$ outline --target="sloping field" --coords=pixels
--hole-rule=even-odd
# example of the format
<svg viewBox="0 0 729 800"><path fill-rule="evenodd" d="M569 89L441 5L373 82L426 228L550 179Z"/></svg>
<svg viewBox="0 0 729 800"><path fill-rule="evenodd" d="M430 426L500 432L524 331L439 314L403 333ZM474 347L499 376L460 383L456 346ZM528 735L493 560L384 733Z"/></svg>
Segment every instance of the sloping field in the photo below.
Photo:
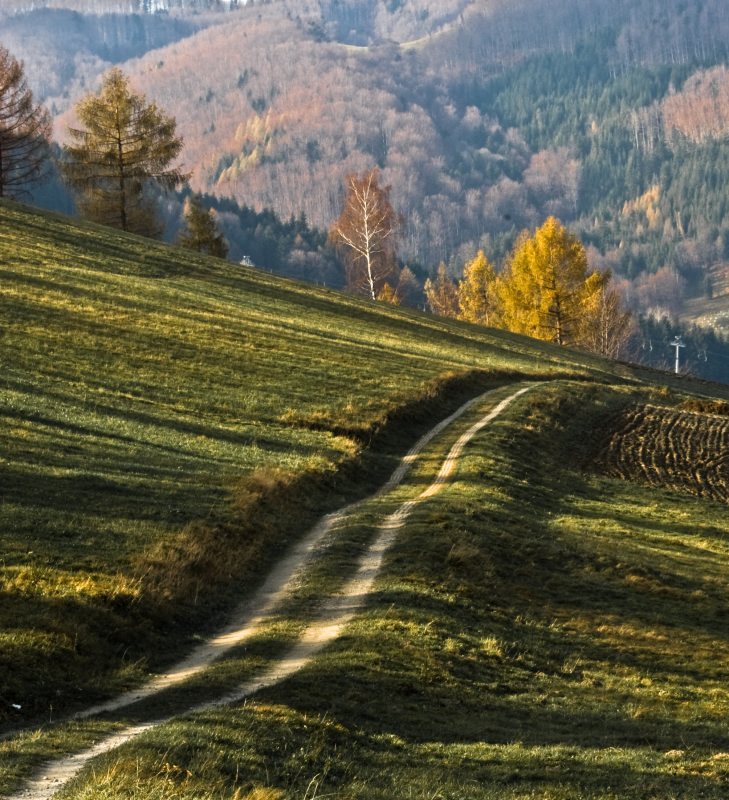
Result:
<svg viewBox="0 0 729 800"><path fill-rule="evenodd" d="M18 790L50 755L82 751L104 736L150 720L175 718L91 764L61 796L99 800L219 800L541 798L724 799L728 775L729 531L725 505L594 473L603 435L626 408L680 407L689 391L727 400L729 389L641 372L526 340L320 290L102 229L0 203L0 705L8 734L0 744L0 794ZM337 525L291 595L246 643L164 695L95 719L57 723L57 719L135 683L186 650L260 584L274 562L324 513L366 496ZM342 635L315 657L243 703L182 713L222 696L280 662L347 581L387 520L403 508L410 509ZM385 494L375 493L418 437L466 400L493 386L498 389L425 444L403 483ZM454 442L503 397L515 400L471 440L438 494L426 494Z"/></svg>
<svg viewBox="0 0 729 800"><path fill-rule="evenodd" d="M150 666L169 658L193 630L250 589L290 538L301 535L319 514L384 479L395 451L407 449L422 427L503 372L546 375L566 371L588 374L594 363L531 344L305 286L92 226L73 226L64 218L37 214L7 203L0 205L0 550L2 554L2 602L0 606L0 718L15 726L40 716L46 719L139 679ZM363 447L395 418L373 457L363 455Z"/></svg>
<svg viewBox="0 0 729 800"><path fill-rule="evenodd" d="M491 800L598 800L675 798L724 800L729 773L727 662L729 658L729 528L725 506L583 472L595 452L591 432L638 395L632 390L559 382L534 387L473 438L446 487L414 507L387 554L371 595L337 640L283 682L259 690L251 700L182 715L93 762L59 797L77 800L119 800L130 797L160 800L292 800L300 798ZM287 609L262 637L229 655L186 691L188 699L219 696L266 669L277 649L285 654L292 627L306 619L314 594L346 573L381 521L428 486L453 440L487 410L486 400L426 449L395 496L380 496L365 504ZM49 754L63 735L91 742L118 725L144 721L144 709L105 720L29 735L0 745L0 757L26 764L43 744Z"/></svg>

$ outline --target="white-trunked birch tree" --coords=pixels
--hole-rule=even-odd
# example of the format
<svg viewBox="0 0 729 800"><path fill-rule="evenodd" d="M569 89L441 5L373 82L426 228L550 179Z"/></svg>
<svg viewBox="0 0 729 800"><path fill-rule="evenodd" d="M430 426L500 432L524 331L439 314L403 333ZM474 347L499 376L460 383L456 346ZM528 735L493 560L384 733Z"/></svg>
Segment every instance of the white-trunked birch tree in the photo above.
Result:
<svg viewBox="0 0 729 800"><path fill-rule="evenodd" d="M379 187L379 171L376 167L360 176L352 174L345 179L346 195L342 212L331 228L329 234L330 240L342 253L345 258L348 288L353 291L366 293L373 299L377 299L388 278L396 272L396 253L395 240L400 221L391 204L389 197L390 187Z"/></svg>

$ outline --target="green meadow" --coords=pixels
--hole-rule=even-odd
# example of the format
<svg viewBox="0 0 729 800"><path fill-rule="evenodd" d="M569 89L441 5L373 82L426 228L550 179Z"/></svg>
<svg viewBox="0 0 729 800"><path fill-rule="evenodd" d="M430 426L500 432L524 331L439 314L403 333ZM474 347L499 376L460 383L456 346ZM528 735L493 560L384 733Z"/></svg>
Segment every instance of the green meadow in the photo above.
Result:
<svg viewBox="0 0 729 800"><path fill-rule="evenodd" d="M7 734L0 744L0 793L12 791L48 756L80 749L107 730L174 712L181 716L107 755L64 791L65 798L220 800L536 798L724 798L729 771L727 664L729 660L729 523L724 503L601 473L599 456L623 411L637 403L678 409L693 394L729 400L729 389L647 372L517 337L369 302L3 202L0 206L0 557L0 716ZM385 515L430 484L453 441L494 401L486 400L430 443L401 488L366 501L306 576L298 591L256 639L167 696L96 721L56 723L70 712L139 682L223 622L226 612L258 585L278 556L322 514L375 492L418 436L470 397L494 387L503 397L525 382L537 384L476 436L444 490L417 507L386 559L374 591L345 633L303 670L242 704L184 715L195 702L221 694L283 653L313 616L319 598L339 588Z"/></svg>

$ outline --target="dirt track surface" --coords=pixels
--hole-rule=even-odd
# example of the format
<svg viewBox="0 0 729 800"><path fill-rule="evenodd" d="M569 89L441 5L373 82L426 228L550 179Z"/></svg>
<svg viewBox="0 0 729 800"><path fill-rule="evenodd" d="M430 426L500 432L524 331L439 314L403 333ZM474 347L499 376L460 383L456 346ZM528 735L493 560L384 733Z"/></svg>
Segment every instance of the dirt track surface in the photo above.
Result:
<svg viewBox="0 0 729 800"><path fill-rule="evenodd" d="M317 618L310 624L293 647L256 677L217 699L188 708L189 714L240 701L261 689L278 683L308 664L319 651L336 639L355 614L362 608L380 570L385 555L414 508L440 490L450 477L466 444L518 397L534 387L528 386L513 392L459 437L449 452L433 482L417 497L404 503L393 513L383 519L372 542L359 561L356 573L344 585L338 593L324 600ZM275 610L297 585L299 577L326 536L371 497L324 517L273 571L252 600L241 608L224 630L201 645L168 672L157 677L141 688L80 712L75 718L85 718L121 708L144 699L199 673L227 651L253 636L269 619ZM10 796L7 800L49 800L79 773L93 758L114 749L154 727L170 721L171 716L129 727L101 741L88 750L51 763L21 790ZM399 485L425 446L449 425L476 404L487 399L491 391L468 402L418 440L389 479L373 497L382 496Z"/></svg>

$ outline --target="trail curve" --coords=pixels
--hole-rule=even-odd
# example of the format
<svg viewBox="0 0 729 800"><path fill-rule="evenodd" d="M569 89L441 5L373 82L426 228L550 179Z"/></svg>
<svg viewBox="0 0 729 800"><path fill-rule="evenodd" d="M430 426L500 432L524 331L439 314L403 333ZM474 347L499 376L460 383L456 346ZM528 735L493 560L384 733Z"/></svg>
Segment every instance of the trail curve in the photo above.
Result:
<svg viewBox="0 0 729 800"><path fill-rule="evenodd" d="M415 498L404 502L382 521L372 542L359 560L356 572L337 593L324 601L317 616L305 630L296 644L255 678L245 682L234 690L213 700L190 707L184 714L196 713L240 701L260 690L280 682L307 665L318 652L334 641L363 605L381 568L385 555L414 509L441 490L453 472L467 443L516 399L537 385L531 384L510 394L462 434L451 448L433 482ZM79 713L76 718L88 717L134 703L197 674L225 652L254 634L291 590L299 574L325 536L362 504L395 488L400 484L423 448L437 435L476 404L485 400L495 389L469 401L421 437L401 461L391 477L374 495L324 517L274 570L254 598L220 634L204 643L173 669L139 689ZM169 716L123 729L82 752L50 763L33 779L6 800L49 800L72 780L91 760L174 718Z"/></svg>

